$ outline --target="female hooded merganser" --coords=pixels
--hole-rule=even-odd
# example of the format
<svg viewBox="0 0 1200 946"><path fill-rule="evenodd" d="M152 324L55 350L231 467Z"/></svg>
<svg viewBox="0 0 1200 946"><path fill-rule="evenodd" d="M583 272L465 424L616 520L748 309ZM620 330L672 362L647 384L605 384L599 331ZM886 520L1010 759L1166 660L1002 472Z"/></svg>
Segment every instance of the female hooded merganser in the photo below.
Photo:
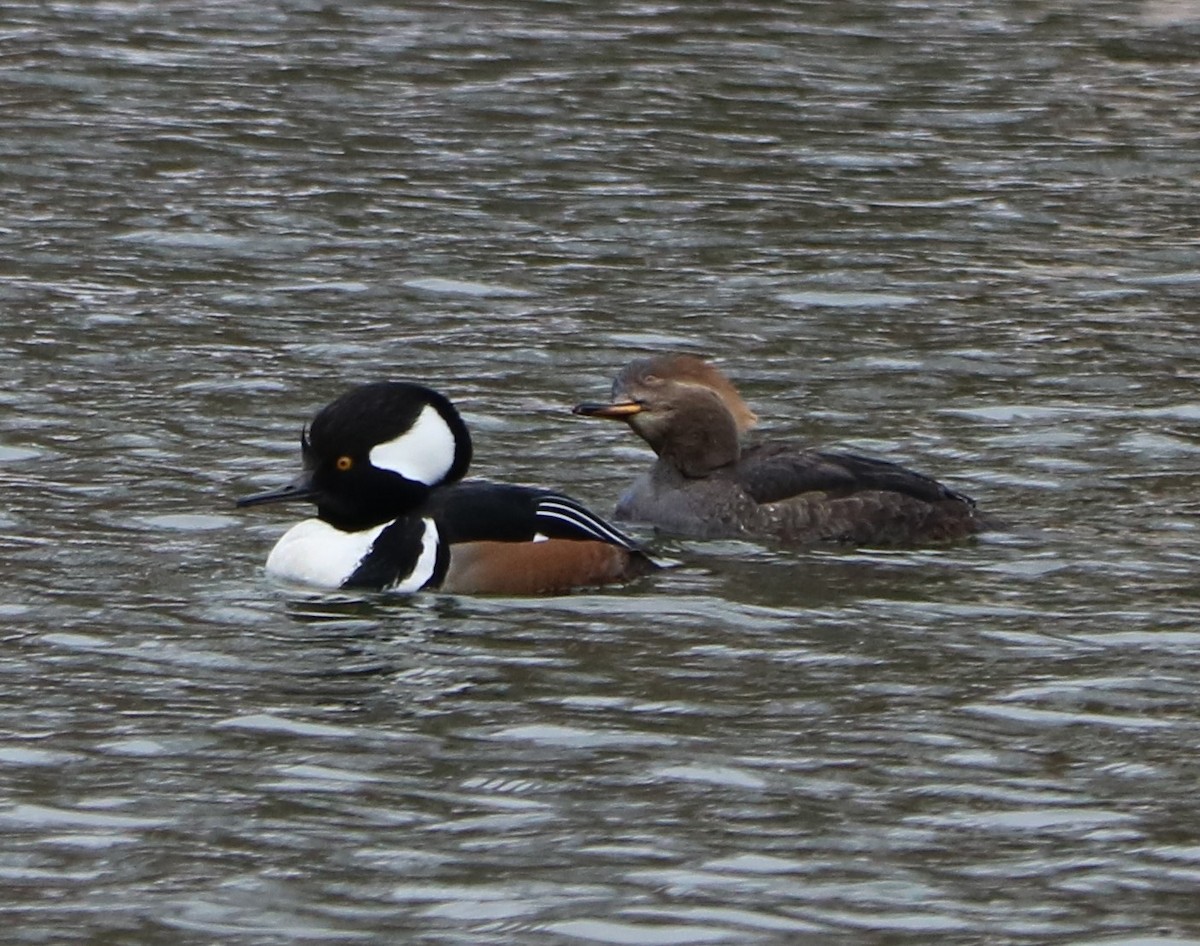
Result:
<svg viewBox="0 0 1200 946"><path fill-rule="evenodd" d="M238 500L241 507L288 500L307 500L317 505L317 517L298 523L279 539L267 559L267 572L276 577L327 588L354 588L408 592L426 589L472 594L538 594L618 581L646 573L656 567L632 540L573 500L549 490L481 481L460 482L471 461L472 445L466 425L450 401L438 392L414 383L379 382L355 387L321 410L300 439L304 472L288 486Z"/></svg>
<svg viewBox="0 0 1200 946"><path fill-rule="evenodd" d="M650 471L637 479L620 500L615 514L618 519L648 523L679 534L708 538L747 536L771 537L797 544L829 542L884 546L902 546L959 540L986 527L972 499L923 475L894 464L849 453L816 451L785 443L743 443L740 436L758 420L729 380L704 359L684 354L668 354L633 361L614 380L612 404L579 404L573 411L580 415L623 420L652 447L659 458Z"/></svg>

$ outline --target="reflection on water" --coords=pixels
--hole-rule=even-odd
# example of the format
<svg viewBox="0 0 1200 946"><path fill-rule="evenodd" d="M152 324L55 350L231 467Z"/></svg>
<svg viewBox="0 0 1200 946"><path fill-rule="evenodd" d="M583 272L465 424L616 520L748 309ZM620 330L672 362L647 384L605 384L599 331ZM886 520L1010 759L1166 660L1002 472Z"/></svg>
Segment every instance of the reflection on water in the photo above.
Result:
<svg viewBox="0 0 1200 946"><path fill-rule="evenodd" d="M19 942L283 943L352 940L534 943L881 942L1194 943L1200 820L1196 812L1197 419L1194 92L1198 65L1193 4L1084 6L714 4L625 7L527 4L7 4L1 13L5 134L1 136L0 543L5 562L0 699L0 873ZM266 583L261 565L285 518L235 513L232 498L287 474L304 420L346 385L383 375L420 378L453 396L476 432L478 474L561 487L605 510L649 457L631 437L569 417L568 405L599 395L631 354L670 347L720 356L770 430L908 462L973 495L1013 527L959 548L916 552L810 551L643 536L679 566L631 587L543 601L302 595Z"/></svg>

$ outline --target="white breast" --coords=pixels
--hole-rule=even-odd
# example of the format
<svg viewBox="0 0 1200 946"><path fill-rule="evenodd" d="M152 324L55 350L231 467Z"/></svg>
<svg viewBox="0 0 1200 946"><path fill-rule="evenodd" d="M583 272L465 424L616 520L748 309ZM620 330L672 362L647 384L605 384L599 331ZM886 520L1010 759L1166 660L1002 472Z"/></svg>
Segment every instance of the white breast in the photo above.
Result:
<svg viewBox="0 0 1200 946"><path fill-rule="evenodd" d="M370 552L376 539L391 523L356 532L343 532L315 517L298 523L280 538L270 553L266 565L267 573L280 579L328 589L338 589L357 569ZM420 590L433 575L437 564L439 533L432 519L424 519L420 553L414 569L387 589L406 593Z"/></svg>
<svg viewBox="0 0 1200 946"><path fill-rule="evenodd" d="M357 532L343 532L315 517L298 523L280 538L269 554L266 566L267 573L278 578L324 588L337 588L352 575L371 548L374 541L388 524Z"/></svg>

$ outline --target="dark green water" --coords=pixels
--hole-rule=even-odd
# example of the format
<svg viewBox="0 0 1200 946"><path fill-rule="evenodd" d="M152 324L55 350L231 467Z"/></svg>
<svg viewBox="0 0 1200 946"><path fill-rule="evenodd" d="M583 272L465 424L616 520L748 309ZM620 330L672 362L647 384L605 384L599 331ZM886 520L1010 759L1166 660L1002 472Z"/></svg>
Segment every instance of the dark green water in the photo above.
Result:
<svg viewBox="0 0 1200 946"><path fill-rule="evenodd" d="M1200 943L1200 622L1198 504L1200 7L1186 3L367 3L6 3L0 18L0 908L13 944L283 944L317 942L566 944L965 943L1178 946ZM1015 528L971 546L931 552L819 552L646 538L681 567L631 587L544 601L302 596L269 585L261 566L289 513L232 510L232 499L290 476L301 424L346 385L386 376L425 380L457 400L474 428L478 474L560 487L605 512L649 455L627 434L568 415L634 354L677 348L720 356L770 431L908 462L971 494Z"/></svg>

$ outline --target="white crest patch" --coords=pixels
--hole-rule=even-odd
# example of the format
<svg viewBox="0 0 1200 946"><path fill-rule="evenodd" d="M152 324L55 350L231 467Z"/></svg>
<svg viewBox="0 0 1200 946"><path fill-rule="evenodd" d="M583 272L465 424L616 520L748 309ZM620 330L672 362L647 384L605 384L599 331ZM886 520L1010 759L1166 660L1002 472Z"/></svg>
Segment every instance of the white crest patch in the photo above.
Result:
<svg viewBox="0 0 1200 946"><path fill-rule="evenodd" d="M443 417L434 407L427 405L422 410L414 424L398 437L375 446L369 451L369 460L375 467L397 473L405 478L431 486L441 482L453 465L456 453L455 435Z"/></svg>
<svg viewBox="0 0 1200 946"><path fill-rule="evenodd" d="M387 589L405 593L419 591L433 575L437 564L437 556L440 538L436 525L432 519L423 519L424 530L421 537L422 548L419 558L410 574Z"/></svg>
<svg viewBox="0 0 1200 946"><path fill-rule="evenodd" d="M268 556L265 571L274 577L323 588L339 588L354 572L370 550L375 540L389 523L370 529L354 532L343 532L319 519L310 518L295 525L279 539Z"/></svg>

